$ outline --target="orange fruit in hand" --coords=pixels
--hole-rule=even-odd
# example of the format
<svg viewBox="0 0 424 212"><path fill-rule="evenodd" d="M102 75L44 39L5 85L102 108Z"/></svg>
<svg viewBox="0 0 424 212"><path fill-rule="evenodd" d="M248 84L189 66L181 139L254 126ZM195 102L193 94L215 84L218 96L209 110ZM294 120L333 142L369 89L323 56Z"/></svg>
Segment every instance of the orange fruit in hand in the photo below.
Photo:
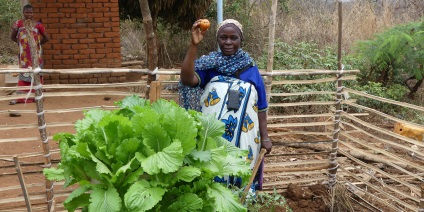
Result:
<svg viewBox="0 0 424 212"><path fill-rule="evenodd" d="M210 26L210 22L206 19L202 19L200 20L200 24L199 26L202 31L204 31L208 30Z"/></svg>

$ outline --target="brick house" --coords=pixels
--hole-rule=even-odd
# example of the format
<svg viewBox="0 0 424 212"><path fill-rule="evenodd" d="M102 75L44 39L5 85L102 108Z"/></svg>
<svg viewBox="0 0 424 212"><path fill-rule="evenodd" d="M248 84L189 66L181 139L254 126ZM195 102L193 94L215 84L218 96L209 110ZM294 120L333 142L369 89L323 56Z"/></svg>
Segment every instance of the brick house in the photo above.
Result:
<svg viewBox="0 0 424 212"><path fill-rule="evenodd" d="M121 60L120 29L118 0L29 0L29 2L34 8L34 19L42 21L50 37L50 41L43 45L45 69L93 68L112 68L121 67ZM61 75L55 74L45 75L45 82L50 84L79 83L96 83L119 82L125 81L125 74L119 73L111 73L109 74L65 75Z"/></svg>

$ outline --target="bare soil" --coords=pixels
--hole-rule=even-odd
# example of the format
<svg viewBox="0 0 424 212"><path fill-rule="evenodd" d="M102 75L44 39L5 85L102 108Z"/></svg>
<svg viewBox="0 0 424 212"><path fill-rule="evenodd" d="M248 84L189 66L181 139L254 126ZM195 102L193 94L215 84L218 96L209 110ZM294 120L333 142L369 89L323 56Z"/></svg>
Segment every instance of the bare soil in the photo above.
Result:
<svg viewBox="0 0 424 212"><path fill-rule="evenodd" d="M11 156L16 155L22 155L34 153L43 153L43 146L37 126L37 116L33 113L25 113L21 112L19 117L11 117L7 111L18 110L27 110L36 111L36 103L9 105L9 101L0 101L0 111L4 111L0 115L0 139L6 139L35 138L29 141L4 142L0 142L0 209L8 209L16 207L25 207L24 201L17 203L2 203L1 200L12 198L22 198L22 193L18 179ZM55 113L48 113L48 110L86 107L100 105L113 106L114 102L122 99L118 96L111 96L109 100L105 100L103 96L81 96L77 97L46 97L44 101L45 119L47 126L46 130L49 137L61 132L75 133L74 126L68 126L48 127L55 123L72 123L79 119L83 118L83 112ZM41 184L45 183L45 179L41 172L43 168L44 158L40 155L35 157L22 157L20 160L24 174L24 178L26 185L37 183ZM35 199L31 199L31 203L45 203L45 195L43 199L42 195L46 194L43 186L36 187L28 187L29 196L37 195L41 196L40 200ZM59 148L55 140L49 139L50 150L56 150ZM51 154L52 161L57 163L60 158L60 154ZM9 186L17 186L19 188L1 192L1 188L11 187ZM6 129L9 126L18 126L19 124L23 128L14 130ZM61 185L55 185L55 190L64 190ZM36 165L26 166L27 163L36 163L37 161L41 165Z"/></svg>

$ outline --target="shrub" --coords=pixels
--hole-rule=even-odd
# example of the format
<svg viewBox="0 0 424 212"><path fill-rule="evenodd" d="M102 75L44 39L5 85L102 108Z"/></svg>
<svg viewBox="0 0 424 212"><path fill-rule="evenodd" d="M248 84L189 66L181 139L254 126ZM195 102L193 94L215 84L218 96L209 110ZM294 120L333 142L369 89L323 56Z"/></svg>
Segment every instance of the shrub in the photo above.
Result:
<svg viewBox="0 0 424 212"><path fill-rule="evenodd" d="M314 69L337 70L337 56L335 52L330 46L323 49L318 48L317 44L303 42L295 43L292 45L282 42L278 42L275 44L274 57L274 70L305 69ZM335 91L334 83L330 82L325 83L303 84L293 84L277 85L272 87L272 93L287 93L313 91ZM301 95L299 96L275 97L270 100L273 102L288 102L311 101L330 101L334 99L334 95ZM310 80L331 77L330 75L322 75L318 76L289 76L285 77L277 76L272 79L276 81L283 80ZM353 69L360 64L361 61L351 56L347 56L343 58L344 69L348 70ZM267 57L263 55L258 61L258 66L263 69L266 69ZM310 112L311 107L307 107L296 111L302 113L309 111Z"/></svg>
<svg viewBox="0 0 424 212"><path fill-rule="evenodd" d="M10 40L11 27L16 20L20 19L22 14L20 5L20 1L12 0L0 0L0 52L2 53L0 56L0 63L4 63L8 64L13 63L18 59L16 55L18 54L18 49L17 44Z"/></svg>
<svg viewBox="0 0 424 212"><path fill-rule="evenodd" d="M376 82L380 82L384 86L388 87L394 84L403 84L409 79L415 79L422 83L424 72L424 20L420 22L415 22L397 26L387 30L382 33L375 35L374 39L370 40L360 41L356 44L355 49L357 55L365 61L365 66L361 74L362 78ZM411 88L409 96L413 97L414 93L418 90L412 90Z"/></svg>

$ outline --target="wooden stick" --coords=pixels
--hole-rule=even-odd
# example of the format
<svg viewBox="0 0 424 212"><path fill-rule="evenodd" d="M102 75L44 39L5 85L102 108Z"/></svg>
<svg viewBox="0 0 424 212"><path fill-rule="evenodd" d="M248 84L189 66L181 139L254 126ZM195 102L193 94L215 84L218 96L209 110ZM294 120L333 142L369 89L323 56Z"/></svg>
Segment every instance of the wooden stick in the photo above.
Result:
<svg viewBox="0 0 424 212"><path fill-rule="evenodd" d="M157 85L157 81L153 81L150 83L149 98L150 102L152 103L156 101L157 99L157 90L158 86Z"/></svg>
<svg viewBox="0 0 424 212"><path fill-rule="evenodd" d="M395 202L400 205L411 210L412 211L417 211L418 208L414 205L412 205L398 198L397 198L391 194L388 193L371 183L363 181L361 178L357 177L357 175L346 170L342 167L339 168L343 171L343 173L347 174L351 177L357 180L362 182L370 188L374 189L375 190L386 197L388 199ZM389 204L386 200L385 204L389 205Z"/></svg>
<svg viewBox="0 0 424 212"><path fill-rule="evenodd" d="M267 157L284 156L291 156L308 155L317 155L324 154L326 155L330 153L329 151L324 151L320 152L315 152L299 153L289 153L273 154L269 154L264 157Z"/></svg>
<svg viewBox="0 0 424 212"><path fill-rule="evenodd" d="M328 176L324 176L320 177L309 178L295 179L290 179L282 181L278 181L270 182L263 183L263 187L267 187L269 186L276 187L274 186L283 187L291 183L296 184L306 183L310 183L314 185L319 184L320 181L323 181L328 179Z"/></svg>
<svg viewBox="0 0 424 212"><path fill-rule="evenodd" d="M337 81L336 108L334 116L335 116L334 121L334 125L333 140L331 148L329 167L328 169L329 173L329 177L328 184L331 191L334 191L337 180L336 175L339 164L337 160L336 161L338 147L338 143L339 137L341 116L343 95L342 97L343 88L342 85L343 69L341 60L342 58L341 52L342 38L342 2L339 0L337 1L338 9L338 58L337 56L338 62L338 70L341 72L337 76ZM331 200L331 204L330 211L333 212L334 204L334 196L332 196ZM335 194L332 192L333 195Z"/></svg>
<svg viewBox="0 0 424 212"><path fill-rule="evenodd" d="M22 172L22 170L19 163L19 159L16 155L14 156L13 157L15 164L15 166L19 180L23 193L28 212L32 212L30 200L30 198L28 194L27 189L25 185L25 181Z"/></svg>
<svg viewBox="0 0 424 212"><path fill-rule="evenodd" d="M155 73L146 69L134 69L112 68L81 68L77 69L43 69L40 73L53 74L70 74L74 75L83 74L90 74L113 73L137 73L148 74L150 75ZM260 69L260 74L263 76L309 76L331 74L338 74L339 71L330 70L314 69L301 69L279 70L274 70L271 72L266 72L266 70ZM0 74L19 73L31 73L31 71L27 69L17 68L0 68ZM160 75L180 75L180 69L160 69L156 74ZM347 74L355 74L360 73L360 70L345 70L344 73Z"/></svg>
<svg viewBox="0 0 424 212"><path fill-rule="evenodd" d="M268 74L273 72L274 56L275 28L276 22L277 6L278 0L273 0L270 12L269 20L268 49L267 60L267 64L266 71ZM272 76L268 76L266 77L265 78L265 85L267 100L267 102L270 102L270 96L272 84Z"/></svg>
<svg viewBox="0 0 424 212"><path fill-rule="evenodd" d="M424 183L423 181L420 185L421 191L421 196L419 204L419 209L418 211L422 212L423 210L424 212Z"/></svg>
<svg viewBox="0 0 424 212"><path fill-rule="evenodd" d="M146 82L142 81L138 81L138 82L115 83L95 84L55 84L43 85L43 89L78 89L82 88L86 89L103 88L112 88L125 87L123 88L129 87L133 87L146 85ZM19 86L19 88L17 87L0 87L0 90L24 90L29 89L32 87L30 86Z"/></svg>
<svg viewBox="0 0 424 212"><path fill-rule="evenodd" d="M49 140L47 134L46 127L46 123L44 113L44 104L42 84L41 82L40 73L36 71L39 66L39 57L36 51L36 45L34 37L27 32L27 36L29 37L29 40L32 64L34 66L31 71L33 73L32 78L32 82L34 87L35 93L35 99L37 115L38 119L39 133L41 138L43 149L44 156L43 154L45 164L44 167L49 168L51 167L51 161ZM46 187L46 197L47 201L48 211L51 211L52 207L53 195L53 182L49 180L45 177Z"/></svg>
<svg viewBox="0 0 424 212"><path fill-rule="evenodd" d="M319 126L327 126L333 124L333 122L312 122L308 123L302 122L299 122L297 123L278 124L268 124L268 129L274 128L278 128L285 127L283 128L290 127L302 127Z"/></svg>
<svg viewBox="0 0 424 212"><path fill-rule="evenodd" d="M391 131L386 130L369 123L361 120L361 119L355 117L347 113L343 113L343 117L349 118L351 120L366 127L392 137L394 137L398 139L400 139L411 144L416 145L420 147L424 147L424 143L398 134Z"/></svg>
<svg viewBox="0 0 424 212"><path fill-rule="evenodd" d="M261 149L260 153L255 165L251 176L248 184L245 188L242 196L240 200L241 203L244 204L245 199L247 195L251 185L252 184L256 174L258 170L260 165L261 165L263 159L266 152L266 150L265 149Z"/></svg>
<svg viewBox="0 0 424 212"><path fill-rule="evenodd" d="M406 107L424 112L424 107L406 103L393 100L384 98L382 97L376 96L359 91L354 90L349 88L345 88L345 91L347 91L350 93L369 98L383 102L393 104L404 107Z"/></svg>
<svg viewBox="0 0 424 212"><path fill-rule="evenodd" d="M310 80L282 80L276 81L271 84L275 85L279 85L296 84L312 84L328 82L332 82L337 81L337 77L331 77L327 78L318 79ZM343 79L346 80L356 80L356 76L354 75L350 76L344 76Z"/></svg>
<svg viewBox="0 0 424 212"><path fill-rule="evenodd" d="M279 167L273 168L275 167L270 167L264 168L264 172L289 172L306 171L313 171L318 170L327 169L331 166L328 164L324 165L315 167L301 167L289 168Z"/></svg>

